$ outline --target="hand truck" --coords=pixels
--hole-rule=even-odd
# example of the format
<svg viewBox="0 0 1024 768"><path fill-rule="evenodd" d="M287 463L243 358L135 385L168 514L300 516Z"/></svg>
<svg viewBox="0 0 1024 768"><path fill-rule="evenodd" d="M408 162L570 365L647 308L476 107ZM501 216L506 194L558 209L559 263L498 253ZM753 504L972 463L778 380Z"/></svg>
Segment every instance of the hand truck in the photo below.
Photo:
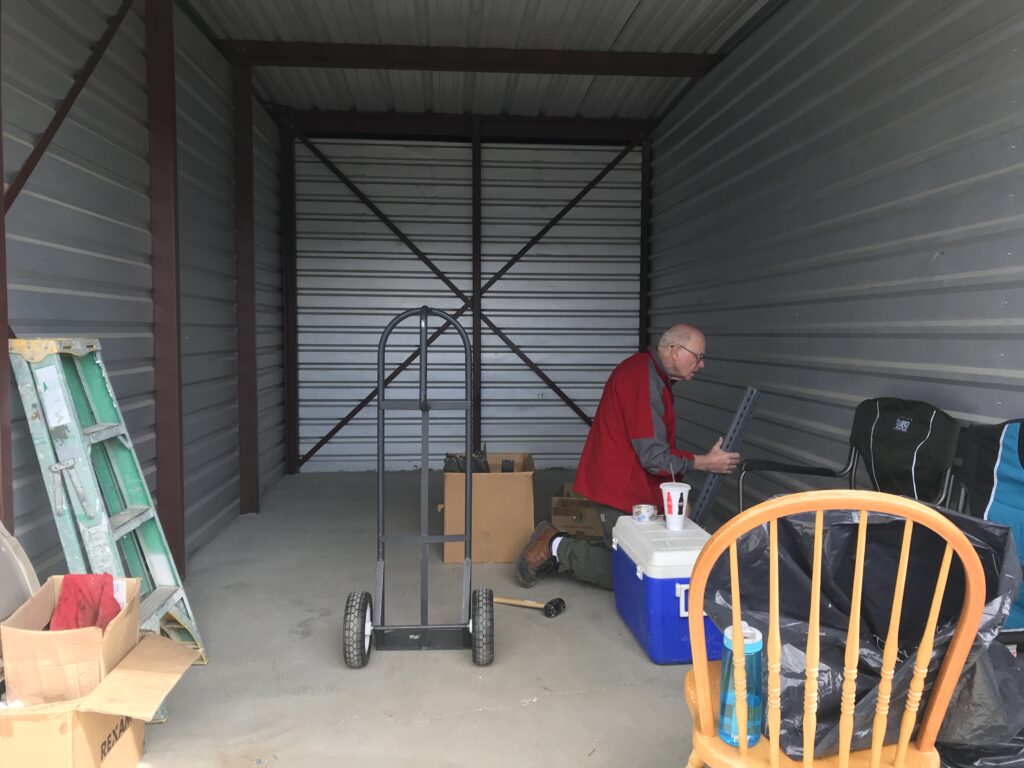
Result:
<svg viewBox="0 0 1024 768"><path fill-rule="evenodd" d="M377 367L377 552L375 597L364 591L352 591L347 598L344 619L344 662L350 669L366 666L372 650L432 650L471 649L474 663L483 667L492 663L494 652L493 592L489 589L471 589L472 537L472 458L473 443L472 420L472 357L469 337L457 320L447 313L424 306L400 314L390 321L379 340ZM429 415L431 410L465 410L465 533L456 535L428 535ZM420 410L421 426L420 530L418 534L385 534L385 414L394 411ZM418 542L420 551L420 625L389 625L386 621L384 594L384 567L386 544L399 542ZM457 624L428 624L428 545L444 542L464 542L461 619ZM465 356L465 399L429 399L427 379L428 319L434 316L455 329L461 338ZM385 354L388 338L400 323L418 314L419 322L419 398L403 399L386 397Z"/></svg>

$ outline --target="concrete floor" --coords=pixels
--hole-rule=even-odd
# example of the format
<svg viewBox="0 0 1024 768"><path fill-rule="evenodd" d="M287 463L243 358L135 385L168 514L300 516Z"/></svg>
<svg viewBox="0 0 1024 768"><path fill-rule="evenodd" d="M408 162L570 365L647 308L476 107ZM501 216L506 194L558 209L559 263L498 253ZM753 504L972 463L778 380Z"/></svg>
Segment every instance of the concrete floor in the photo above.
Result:
<svg viewBox="0 0 1024 768"><path fill-rule="evenodd" d="M470 651L374 652L365 669L347 669L342 660L342 627L345 599L351 590L373 591L375 552L375 474L370 472L289 476L271 490L259 515L242 517L190 560L186 587L210 657L209 666L192 668L168 699L169 721L147 727L147 750L141 765L155 768L259 766L516 766L684 766L690 745L690 720L681 692L686 666L658 666L650 662L616 612L612 594L562 576L549 577L529 591L518 587L510 565L475 565L472 585L492 588L496 594L542 600L562 596L569 607L561 617L547 620L539 611L496 605L495 662L487 668L473 665ZM413 554L388 554L388 621L418 617L418 562ZM438 550L431 566L431 623L458 616L459 566L442 566ZM389 513L412 520L418 508L418 472L389 476ZM537 519L549 514L551 494L570 473L550 469L536 474ZM431 505L440 502L440 475L431 481Z"/></svg>

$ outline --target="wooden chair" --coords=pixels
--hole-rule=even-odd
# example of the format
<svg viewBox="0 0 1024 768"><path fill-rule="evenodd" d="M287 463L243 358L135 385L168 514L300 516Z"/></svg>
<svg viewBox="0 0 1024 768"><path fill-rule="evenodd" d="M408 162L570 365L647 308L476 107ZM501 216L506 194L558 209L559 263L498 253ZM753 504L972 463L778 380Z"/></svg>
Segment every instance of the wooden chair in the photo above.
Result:
<svg viewBox="0 0 1024 768"><path fill-rule="evenodd" d="M826 766L830 768L894 766L914 768L941 764L933 744L980 623L985 596L985 579L980 560L965 535L942 515L915 501L872 491L830 490L795 494L766 501L738 515L715 533L697 559L691 576L689 628L694 655L693 667L685 680L685 696L693 718L693 749L687 767L733 768L737 766ZM813 758L817 707L823 524L828 510L859 510L851 606L847 637L843 678L838 755ZM779 745L781 714L778 519L803 513L814 514L814 540L803 712L803 760L800 764L783 755ZM869 515L878 512L905 520L902 545L882 663L882 672L869 749L851 751L860 638L861 604L865 556ZM765 644L768 674L765 713L769 736L747 747L747 695L741 622L741 602L736 541L747 532L767 524L769 539L769 625ZM946 545L908 693L897 744L883 746L898 647L899 629L914 525L925 526L944 540ZM704 626L704 594L712 567L728 549L730 566L737 719L740 729L740 747L733 748L718 737L720 663L707 661ZM953 553L960 558L965 574L965 596L956 629L930 694L915 741L911 742Z"/></svg>

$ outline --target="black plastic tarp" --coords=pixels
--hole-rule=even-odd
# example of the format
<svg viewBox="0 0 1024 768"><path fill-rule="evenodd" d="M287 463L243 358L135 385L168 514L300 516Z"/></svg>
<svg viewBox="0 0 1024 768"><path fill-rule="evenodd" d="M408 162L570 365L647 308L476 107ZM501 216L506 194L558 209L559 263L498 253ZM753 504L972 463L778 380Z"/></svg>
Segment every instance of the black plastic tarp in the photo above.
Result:
<svg viewBox="0 0 1024 768"><path fill-rule="evenodd" d="M1024 732L1024 665L994 640L1020 587L1021 570L1008 528L961 515L944 512L968 537L981 559L986 578L986 602L982 623L939 735L940 751L948 750L953 768L1020 765L1024 762L986 762L985 748L1011 750ZM838 753L840 702L856 550L857 518L853 511L830 511L825 513L820 618L819 702L816 723L815 756ZM782 721L779 742L789 758L802 759L803 691L814 534L813 513L782 519L779 524L780 618L782 648ZM864 573L853 749L869 747L905 521L873 513L868 522L868 556ZM905 594L900 625L899 649L885 742L896 742L917 649L927 618L946 542L922 526L914 526ZM766 526L746 534L738 543L743 619L768 635L769 534ZM929 663L925 691L926 698L953 634L964 596L964 572L955 556L942 602L934 651ZM720 629L732 624L728 559L722 557L711 573L704 609Z"/></svg>

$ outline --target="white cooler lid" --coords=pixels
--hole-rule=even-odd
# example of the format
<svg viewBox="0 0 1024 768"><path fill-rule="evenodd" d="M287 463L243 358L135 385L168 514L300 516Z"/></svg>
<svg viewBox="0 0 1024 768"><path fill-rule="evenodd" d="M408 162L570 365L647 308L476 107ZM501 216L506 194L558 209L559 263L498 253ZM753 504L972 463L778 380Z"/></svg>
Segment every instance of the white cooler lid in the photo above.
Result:
<svg viewBox="0 0 1024 768"><path fill-rule="evenodd" d="M653 521L639 522L627 515L618 518L613 530L613 548L621 548L637 566L643 575L653 578L689 578L698 555L711 535L689 519L684 519L684 528L678 532L668 530L662 516Z"/></svg>

